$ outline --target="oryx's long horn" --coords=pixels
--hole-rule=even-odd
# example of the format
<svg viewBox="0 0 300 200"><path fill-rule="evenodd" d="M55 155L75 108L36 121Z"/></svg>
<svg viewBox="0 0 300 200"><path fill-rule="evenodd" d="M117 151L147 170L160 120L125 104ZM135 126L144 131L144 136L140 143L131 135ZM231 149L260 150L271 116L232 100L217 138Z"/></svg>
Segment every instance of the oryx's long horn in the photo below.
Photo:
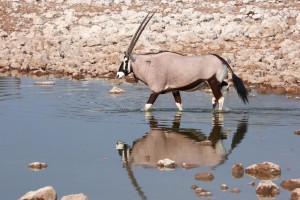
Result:
<svg viewBox="0 0 300 200"><path fill-rule="evenodd" d="M135 46L141 34L145 28L148 23L155 13L156 12L152 13L152 14L151 16L149 12L142 22L135 33L129 46L125 54L127 54L124 56L129 57L133 50L133 49Z"/></svg>

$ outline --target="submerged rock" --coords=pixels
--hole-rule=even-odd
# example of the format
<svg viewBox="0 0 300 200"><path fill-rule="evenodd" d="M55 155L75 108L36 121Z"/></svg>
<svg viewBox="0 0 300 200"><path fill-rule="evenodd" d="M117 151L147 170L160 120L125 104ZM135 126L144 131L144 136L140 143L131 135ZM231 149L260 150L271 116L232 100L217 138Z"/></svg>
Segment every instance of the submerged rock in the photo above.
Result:
<svg viewBox="0 0 300 200"><path fill-rule="evenodd" d="M204 181L212 181L214 179L214 175L211 173L198 173L195 175L195 179L197 180Z"/></svg>
<svg viewBox="0 0 300 200"><path fill-rule="evenodd" d="M236 164L232 166L232 176L236 178L242 178L244 174L244 168L242 164L240 163L238 164Z"/></svg>
<svg viewBox="0 0 300 200"><path fill-rule="evenodd" d="M57 200L57 196L56 192L53 187L49 186L46 186L46 187L38 189L39 190L27 192L26 194L22 196L19 200Z"/></svg>
<svg viewBox="0 0 300 200"><path fill-rule="evenodd" d="M247 174L255 178L265 180L274 180L279 178L281 174L281 169L279 165L269 162L264 162L262 163L254 164L246 168L245 171Z"/></svg>
<svg viewBox="0 0 300 200"><path fill-rule="evenodd" d="M279 190L278 186L271 181L269 180L264 180L260 181L256 189L256 193L258 196L265 197L273 197L279 194Z"/></svg>
<svg viewBox="0 0 300 200"><path fill-rule="evenodd" d="M33 162L29 164L28 163L28 168L29 168L35 171L39 171L40 170L48 167L49 166L45 163L41 162Z"/></svg>
<svg viewBox="0 0 300 200"><path fill-rule="evenodd" d="M291 180L286 180L281 182L280 185L282 187L287 190L291 191L297 188L300 188L300 179L289 179Z"/></svg>
<svg viewBox="0 0 300 200"><path fill-rule="evenodd" d="M111 94L118 94L125 93L125 90L122 89L116 86L115 86L108 92Z"/></svg>

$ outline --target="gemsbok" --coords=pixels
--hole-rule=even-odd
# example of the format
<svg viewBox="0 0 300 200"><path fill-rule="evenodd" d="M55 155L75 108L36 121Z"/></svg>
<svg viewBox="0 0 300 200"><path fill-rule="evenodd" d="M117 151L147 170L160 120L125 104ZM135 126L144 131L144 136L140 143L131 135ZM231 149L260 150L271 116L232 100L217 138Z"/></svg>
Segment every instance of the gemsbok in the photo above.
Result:
<svg viewBox="0 0 300 200"><path fill-rule="evenodd" d="M215 54L203 55L187 56L172 52L165 52L141 54L142 55L133 54L132 52L140 36L148 23L155 13L149 13L143 20L135 33L127 50L125 53L124 58L117 73L117 78L121 78L130 74L133 73L135 78L148 85L152 92L145 106L144 110L149 110L159 95L165 93L172 92L177 108L182 111L182 103L180 93L179 91L194 91L203 87L206 81L211 89L214 97L212 99L212 105L214 109L222 110L224 99L222 91L228 87L228 83L224 80L227 76L228 68L232 75L233 84L239 96L245 104L248 103L248 93L242 81L233 71L227 61L223 58Z"/></svg>

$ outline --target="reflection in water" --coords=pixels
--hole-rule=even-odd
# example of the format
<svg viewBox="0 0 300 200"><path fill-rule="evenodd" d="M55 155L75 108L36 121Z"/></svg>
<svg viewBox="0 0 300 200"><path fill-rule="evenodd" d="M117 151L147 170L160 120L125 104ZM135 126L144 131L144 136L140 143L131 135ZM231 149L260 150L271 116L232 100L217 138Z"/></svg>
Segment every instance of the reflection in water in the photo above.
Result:
<svg viewBox="0 0 300 200"><path fill-rule="evenodd" d="M162 159L168 158L175 161L178 166L180 166L184 163L197 166L215 167L225 162L233 150L244 138L248 128L248 117L243 117L238 123L237 128L233 136L229 150L227 151L224 146L222 141L227 138L228 134L224 128L223 125L224 118L223 113L215 112L212 119L212 129L208 136L199 129L180 128L181 117L182 113L178 111L174 117L174 118L172 127L166 127L159 124L159 123L151 113L147 112L146 117L150 126L149 132L143 137L133 142L132 147L124 143L119 141L116 143L116 147L122 160L124 168L126 169L133 185L142 199L146 199L146 197L139 186L132 169L132 165L148 167L155 167L158 161Z"/></svg>
<svg viewBox="0 0 300 200"><path fill-rule="evenodd" d="M16 78L14 79L8 78L10 77L0 77L0 101L8 100L12 99L21 98L20 87L21 89L21 79Z"/></svg>
<svg viewBox="0 0 300 200"><path fill-rule="evenodd" d="M123 162L133 165L149 167L155 167L158 161L158 160L168 158L175 161L179 166L184 163L191 164L198 166L215 167L227 160L228 156L232 151L242 140L247 132L248 120L246 117L239 121L231 143L230 149L226 150L223 144L222 140L227 139L228 134L223 126L223 113L219 113L217 112L213 114L212 125L212 129L208 136L199 129L180 128L181 113L179 111L174 118L172 127L168 127L160 126L155 117L148 113L147 119L150 125L150 130L144 137L133 142L132 147L121 142L117 142L117 147Z"/></svg>

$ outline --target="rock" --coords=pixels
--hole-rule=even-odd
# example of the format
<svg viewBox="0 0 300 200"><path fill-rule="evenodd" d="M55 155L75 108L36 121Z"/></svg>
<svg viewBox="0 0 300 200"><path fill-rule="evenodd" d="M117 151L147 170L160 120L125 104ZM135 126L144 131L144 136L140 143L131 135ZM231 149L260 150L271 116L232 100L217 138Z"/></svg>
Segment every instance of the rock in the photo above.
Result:
<svg viewBox="0 0 300 200"><path fill-rule="evenodd" d="M300 188L298 188L294 190L293 191L291 194L291 200L299 200L300 198Z"/></svg>
<svg viewBox="0 0 300 200"><path fill-rule="evenodd" d="M233 188L235 189L230 190L230 192L235 193L240 193L241 191L241 190L237 188Z"/></svg>
<svg viewBox="0 0 300 200"><path fill-rule="evenodd" d="M252 176L258 179L269 180L274 180L279 178L281 174L281 169L279 165L269 162L262 162L264 163L254 164L246 168L245 171L248 175Z"/></svg>
<svg viewBox="0 0 300 200"><path fill-rule="evenodd" d="M253 181L248 184L251 186L255 186L255 182Z"/></svg>
<svg viewBox="0 0 300 200"><path fill-rule="evenodd" d="M232 166L232 176L236 178L242 178L244 174L244 169L243 165L239 163L240 164L236 164Z"/></svg>
<svg viewBox="0 0 300 200"><path fill-rule="evenodd" d="M88 197L82 193L78 194L67 195L62 197L61 200L88 200Z"/></svg>
<svg viewBox="0 0 300 200"><path fill-rule="evenodd" d="M108 92L111 94L118 94L125 93L125 90L122 89L116 86L112 86L114 87Z"/></svg>
<svg viewBox="0 0 300 200"><path fill-rule="evenodd" d="M291 191L297 188L300 188L300 179L289 179L291 180L286 180L281 182L280 185L282 187L287 190Z"/></svg>
<svg viewBox="0 0 300 200"><path fill-rule="evenodd" d="M224 191L228 189L229 188L226 184L222 184L220 188Z"/></svg>
<svg viewBox="0 0 300 200"><path fill-rule="evenodd" d="M199 187L195 189L195 192L197 196L206 197L211 196L212 195L211 191L210 191Z"/></svg>
<svg viewBox="0 0 300 200"><path fill-rule="evenodd" d="M29 168L35 171L39 171L40 170L48 167L49 166L45 163L41 162L33 162L29 164L28 163L28 168Z"/></svg>
<svg viewBox="0 0 300 200"><path fill-rule="evenodd" d="M195 179L197 180L204 181L212 181L214 179L214 175L211 173L198 173L195 175Z"/></svg>
<svg viewBox="0 0 300 200"><path fill-rule="evenodd" d="M57 196L56 192L53 187L49 186L46 186L46 187L38 189L39 190L27 192L26 194L22 196L19 200L57 200Z"/></svg>
<svg viewBox="0 0 300 200"><path fill-rule="evenodd" d="M279 194L279 190L278 186L271 181L269 180L263 180L261 181L260 181L256 189L256 194L261 197L273 197Z"/></svg>
<svg viewBox="0 0 300 200"><path fill-rule="evenodd" d="M177 167L177 164L173 160L166 158L167 159L159 160L157 163L157 167L160 169L173 169Z"/></svg>
<svg viewBox="0 0 300 200"><path fill-rule="evenodd" d="M199 165L195 164L183 163L182 166L182 168L186 169L190 169L199 167Z"/></svg>

